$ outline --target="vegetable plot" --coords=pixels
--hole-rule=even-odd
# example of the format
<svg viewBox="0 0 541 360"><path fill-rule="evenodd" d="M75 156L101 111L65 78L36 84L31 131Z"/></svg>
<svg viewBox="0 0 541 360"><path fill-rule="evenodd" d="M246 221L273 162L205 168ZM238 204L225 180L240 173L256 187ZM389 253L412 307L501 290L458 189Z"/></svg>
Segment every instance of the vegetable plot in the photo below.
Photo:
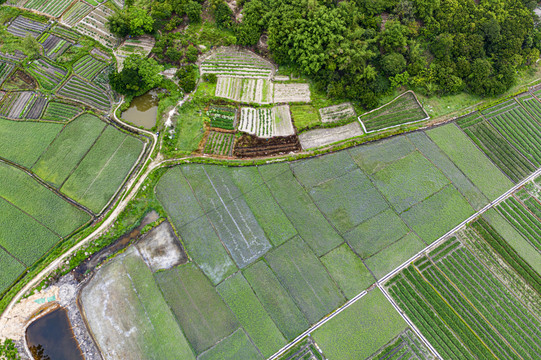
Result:
<svg viewBox="0 0 541 360"><path fill-rule="evenodd" d="M88 80L92 80L97 74L107 66L107 64L100 61L96 59L89 55L86 55L75 63L74 63L73 67L74 73Z"/></svg>
<svg viewBox="0 0 541 360"><path fill-rule="evenodd" d="M359 119L365 130L368 133L406 124L422 121L429 119L429 116L423 108L412 91L407 91L390 102L378 108L360 116Z"/></svg>
<svg viewBox="0 0 541 360"><path fill-rule="evenodd" d="M284 105L280 106L275 106L272 108L241 108L241 118L239 123L238 130L244 132L263 138L270 138L276 136L289 136L295 134L288 105Z"/></svg>
<svg viewBox="0 0 541 360"><path fill-rule="evenodd" d="M45 31L48 25L44 23L29 19L20 15L12 21L8 27L7 26L7 31L16 36L20 37L24 37L29 35L36 38L44 31Z"/></svg>
<svg viewBox="0 0 541 360"><path fill-rule="evenodd" d="M202 74L212 74L230 76L236 77L269 79L275 72L274 66L268 61L247 50L241 49L236 49L228 47L220 47L211 55L202 62L200 69Z"/></svg>
<svg viewBox="0 0 541 360"><path fill-rule="evenodd" d="M57 0L53 1L45 0L28 0L23 6L28 9L33 9L51 16L55 18L60 16L70 5L74 0Z"/></svg>
<svg viewBox="0 0 541 360"><path fill-rule="evenodd" d="M233 147L235 138L234 134L225 133L221 132L211 131L208 136L205 146L204 152L205 154L216 155L232 156Z"/></svg>
<svg viewBox="0 0 541 360"><path fill-rule="evenodd" d="M86 82L73 75L58 91L59 95L75 100L79 101L102 110L107 111L111 108L111 102L107 93L101 88L94 84Z"/></svg>

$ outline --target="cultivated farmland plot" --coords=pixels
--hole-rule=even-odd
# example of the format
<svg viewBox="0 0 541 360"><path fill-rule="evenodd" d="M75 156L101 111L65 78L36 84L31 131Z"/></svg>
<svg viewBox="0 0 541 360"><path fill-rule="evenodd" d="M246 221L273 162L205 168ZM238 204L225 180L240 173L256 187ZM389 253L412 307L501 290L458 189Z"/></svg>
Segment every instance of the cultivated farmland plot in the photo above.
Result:
<svg viewBox="0 0 541 360"><path fill-rule="evenodd" d="M101 61L100 61L89 55L86 55L79 60L73 64L73 69L76 74L90 81L101 71L108 65Z"/></svg>
<svg viewBox="0 0 541 360"><path fill-rule="evenodd" d="M407 92L399 96L387 104L360 116L359 119L365 130L368 133L406 124L427 120L429 117L418 101L412 90Z"/></svg>
<svg viewBox="0 0 541 360"><path fill-rule="evenodd" d="M9 62L0 61L0 84L7 78L13 69L14 67L14 65Z"/></svg>
<svg viewBox="0 0 541 360"><path fill-rule="evenodd" d="M59 24L56 24L48 31L52 34L56 35L65 39L71 42L75 43L81 36L80 34L68 28L64 27Z"/></svg>
<svg viewBox="0 0 541 360"><path fill-rule="evenodd" d="M541 322L486 267L486 266L455 238L453 237L429 253L429 257L421 257L394 278L388 282L390 292L401 307L431 343L444 358L486 358L490 357L536 359L541 355L539 326Z"/></svg>
<svg viewBox="0 0 541 360"><path fill-rule="evenodd" d="M234 134L212 131L211 131L207 139L205 146L204 152L205 154L216 155L232 156L234 142L235 138Z"/></svg>
<svg viewBox="0 0 541 360"><path fill-rule="evenodd" d="M57 0L53 1L43 0L29 0L24 4L24 8L35 10L39 12L43 13L55 18L60 16L75 0Z"/></svg>
<svg viewBox="0 0 541 360"><path fill-rule="evenodd" d="M66 122L71 120L75 118L75 117L82 112L82 109L74 105L54 101L50 101L42 117L42 119L46 120Z"/></svg>
<svg viewBox="0 0 541 360"><path fill-rule="evenodd" d="M309 149L321 147L363 135L363 131L360 124L356 122L333 128L316 129L304 132L299 135L300 142L303 149Z"/></svg>
<svg viewBox="0 0 541 360"><path fill-rule="evenodd" d="M111 101L107 93L103 89L92 83L86 82L75 76L72 76L58 91L58 95L81 102L105 111L109 110L111 106Z"/></svg>
<svg viewBox="0 0 541 360"><path fill-rule="evenodd" d="M10 62L14 62L16 63L26 58L26 55L19 50L15 50L15 52L11 53L7 53L0 52L0 58L6 61Z"/></svg>
<svg viewBox="0 0 541 360"><path fill-rule="evenodd" d="M5 97L0 106L0 115L13 119L17 119L22 118L26 110L28 110L29 106L34 98L35 94L32 92L14 92L10 93Z"/></svg>
<svg viewBox="0 0 541 360"><path fill-rule="evenodd" d="M356 116L356 114L351 103L342 103L344 104L335 105L319 109L320 115L321 115L321 119L323 123L330 123L339 121L347 119Z"/></svg>
<svg viewBox="0 0 541 360"><path fill-rule="evenodd" d="M270 80L266 79L255 79L235 77L225 76L219 76L217 82L215 94L218 97L226 98L234 101L246 103L269 104L273 102L274 83Z"/></svg>
<svg viewBox="0 0 541 360"><path fill-rule="evenodd" d="M238 130L244 132L263 138L268 138L276 136L289 136L295 134L288 105L283 105L281 106L275 106L272 108L241 108L241 115Z"/></svg>
<svg viewBox="0 0 541 360"><path fill-rule="evenodd" d="M114 49L114 53L117 60L117 67L120 72L123 67L123 63L126 57L130 55L135 53L140 54L144 57L148 56L148 55L154 46L156 40L151 36L146 35L135 38L126 39L120 46Z"/></svg>
<svg viewBox="0 0 541 360"><path fill-rule="evenodd" d="M93 10L92 6L81 0L79 0L64 13L61 18L60 21L65 24L71 27L76 25L80 21Z"/></svg>
<svg viewBox="0 0 541 360"><path fill-rule="evenodd" d="M274 83L274 103L280 103L305 102L303 103L311 102L309 86L308 84L296 83Z"/></svg>
<svg viewBox="0 0 541 360"><path fill-rule="evenodd" d="M107 18L113 15L113 11L106 6L102 5L97 7L73 27L81 33L90 37L98 41L108 48L113 48L117 45L119 41L117 37L110 33L106 26Z"/></svg>
<svg viewBox="0 0 541 360"><path fill-rule="evenodd" d="M48 25L34 20L29 19L20 15L12 21L8 27L7 26L7 31L16 36L23 37L30 35L36 39L41 33L47 29Z"/></svg>
<svg viewBox="0 0 541 360"><path fill-rule="evenodd" d="M47 104L47 100L45 97L37 96L33 98L33 102L27 106L27 110L25 114L24 113L24 118L31 119L39 119L44 109Z"/></svg>
<svg viewBox="0 0 541 360"><path fill-rule="evenodd" d="M50 90L57 86L64 78L68 72L63 68L59 67L52 64L48 61L40 58L32 62L29 68L29 70L38 80L44 87Z"/></svg>
<svg viewBox="0 0 541 360"><path fill-rule="evenodd" d="M42 44L46 56L51 59L54 60L70 47L72 43L52 34L48 33L44 33L37 41Z"/></svg>
<svg viewBox="0 0 541 360"><path fill-rule="evenodd" d="M201 74L213 74L232 77L270 79L275 72L275 68L270 62L259 56L247 50L241 49L237 49L230 47L220 47L204 60L201 64L200 68Z"/></svg>

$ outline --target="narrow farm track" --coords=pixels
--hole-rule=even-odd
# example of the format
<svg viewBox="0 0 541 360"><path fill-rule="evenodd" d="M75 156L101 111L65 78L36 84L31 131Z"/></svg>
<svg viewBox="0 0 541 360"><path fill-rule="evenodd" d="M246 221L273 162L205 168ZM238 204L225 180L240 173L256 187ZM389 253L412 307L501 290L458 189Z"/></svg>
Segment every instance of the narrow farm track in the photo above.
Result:
<svg viewBox="0 0 541 360"><path fill-rule="evenodd" d="M512 195L512 193L534 178L541 174L541 168L538 168L536 171L515 185L503 194L493 201L489 203L484 207L459 224L428 246L423 249L406 261L401 265L376 282L376 286L382 291L387 299L399 313L410 327L424 344L436 355L438 359L443 359L419 330L400 308L385 289L384 284L388 280L408 266L412 262L422 256L427 252L437 247L451 235L471 221L488 210L494 207ZM330 320L364 296L367 292L363 291L325 318L321 320L296 338L273 355L267 360L274 360L294 346L303 338Z"/></svg>

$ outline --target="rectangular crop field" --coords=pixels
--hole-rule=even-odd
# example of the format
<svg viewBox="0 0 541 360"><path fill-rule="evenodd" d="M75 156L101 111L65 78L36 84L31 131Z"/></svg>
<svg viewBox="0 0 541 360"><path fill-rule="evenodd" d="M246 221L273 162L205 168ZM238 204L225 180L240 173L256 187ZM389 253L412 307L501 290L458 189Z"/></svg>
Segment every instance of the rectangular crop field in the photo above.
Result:
<svg viewBox="0 0 541 360"><path fill-rule="evenodd" d="M100 213L104 207L123 183L139 157L143 149L143 145L141 141L133 136L122 132L114 127L108 126L94 144L62 186L61 191L90 209L95 213Z"/></svg>
<svg viewBox="0 0 541 360"><path fill-rule="evenodd" d="M37 38L48 26L48 24L29 19L21 15L13 20L7 28L7 31L12 34L19 37L24 37L28 35Z"/></svg>
<svg viewBox="0 0 541 360"><path fill-rule="evenodd" d="M86 55L73 64L74 73L90 81L102 70L108 65L101 61L100 61L89 55Z"/></svg>
<svg viewBox="0 0 541 360"><path fill-rule="evenodd" d="M81 20L90 12L92 11L92 6L81 0L79 0L65 12L62 16L61 21L66 24L70 26L74 26Z"/></svg>
<svg viewBox="0 0 541 360"><path fill-rule="evenodd" d="M312 335L314 339L329 360L350 360L365 359L406 329L406 324L399 314L386 299L382 292L378 289L374 289L319 328L314 331Z"/></svg>
<svg viewBox="0 0 541 360"><path fill-rule="evenodd" d="M51 16L52 17L59 17L70 5L74 0L57 0L53 1L41 0L29 0L24 4L24 8L33 9Z"/></svg>
<svg viewBox="0 0 541 360"><path fill-rule="evenodd" d="M62 124L53 124L34 122L20 122L4 119L0 119L0 157L7 159L25 167L30 168L34 164L63 128Z"/></svg>
<svg viewBox="0 0 541 360"><path fill-rule="evenodd" d="M4 250L0 248L0 262L2 265L2 272L0 275L0 294L4 292L17 278L24 270L25 266L22 264L15 258Z"/></svg>
<svg viewBox="0 0 541 360"><path fill-rule="evenodd" d="M285 339L278 329L244 277L241 273L237 273L217 286L218 291L228 306L233 312L245 330L265 358L269 357L287 343Z"/></svg>
<svg viewBox="0 0 541 360"><path fill-rule="evenodd" d="M235 140L235 135L228 133L213 131L212 130L209 134L205 144L204 153L207 154L213 155L232 156L233 148Z"/></svg>
<svg viewBox="0 0 541 360"><path fill-rule="evenodd" d="M84 114L68 124L47 149L33 167L33 171L41 178L57 187L60 187L93 145L104 129L106 124L93 115L88 114Z"/></svg>
<svg viewBox="0 0 541 360"><path fill-rule="evenodd" d="M105 111L109 110L111 106L111 102L106 91L105 90L92 83L83 81L77 77L73 76L58 90L58 94L67 98L72 99Z"/></svg>
<svg viewBox="0 0 541 360"><path fill-rule="evenodd" d="M219 341L233 333L239 326L237 319L202 272L195 265L187 264L177 268L159 272L155 274L156 281L160 288L166 301L184 332L187 338L197 354L199 354L213 346Z"/></svg>
<svg viewBox="0 0 541 360"><path fill-rule="evenodd" d="M52 101L48 103L48 104L43 115L42 114L42 119L46 120L66 122L74 118L81 113L82 109L74 105L64 103L60 102Z"/></svg>
<svg viewBox="0 0 541 360"><path fill-rule="evenodd" d="M199 356L197 360L263 360L263 357L243 330L239 329L233 334L227 338L219 342L216 346Z"/></svg>
<svg viewBox="0 0 541 360"><path fill-rule="evenodd" d="M345 302L345 299L340 290L335 284L320 261L300 237L295 237L266 255L266 259L272 269L280 281L287 290L301 310L310 324L315 323Z"/></svg>
<svg viewBox="0 0 541 360"><path fill-rule="evenodd" d="M21 170L0 162L0 177L3 183L0 189L0 197L8 201L50 230L58 236L65 237L80 227L91 219L90 215L60 197L39 183L30 176Z"/></svg>
<svg viewBox="0 0 541 360"><path fill-rule="evenodd" d="M427 135L441 148L458 167L487 198L494 200L514 185L484 154L483 154L455 124L449 124L426 131Z"/></svg>
<svg viewBox="0 0 541 360"><path fill-rule="evenodd" d="M417 100L413 92L408 91L382 107L360 116L359 119L363 124L367 132L371 132L415 122L427 120L429 117Z"/></svg>
<svg viewBox="0 0 541 360"><path fill-rule="evenodd" d="M29 72L35 76L40 84L47 90L52 90L63 80L67 73L67 70L61 67L56 66L49 62L41 58L33 61L28 68Z"/></svg>

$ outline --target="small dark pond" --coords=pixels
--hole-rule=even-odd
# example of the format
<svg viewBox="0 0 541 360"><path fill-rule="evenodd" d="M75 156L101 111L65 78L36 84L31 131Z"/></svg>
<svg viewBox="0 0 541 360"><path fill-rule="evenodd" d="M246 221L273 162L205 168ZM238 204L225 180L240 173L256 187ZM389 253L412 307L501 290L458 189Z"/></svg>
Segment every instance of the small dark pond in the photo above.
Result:
<svg viewBox="0 0 541 360"><path fill-rule="evenodd" d="M143 127L150 130L156 123L159 99L157 95L161 92L157 89L153 89L143 95L133 98L128 109L122 113L122 119L123 119L137 126Z"/></svg>
<svg viewBox="0 0 541 360"><path fill-rule="evenodd" d="M67 312L64 308L59 308L33 322L27 329L26 334L26 338L28 346L35 360L85 360L74 337L68 317Z"/></svg>

